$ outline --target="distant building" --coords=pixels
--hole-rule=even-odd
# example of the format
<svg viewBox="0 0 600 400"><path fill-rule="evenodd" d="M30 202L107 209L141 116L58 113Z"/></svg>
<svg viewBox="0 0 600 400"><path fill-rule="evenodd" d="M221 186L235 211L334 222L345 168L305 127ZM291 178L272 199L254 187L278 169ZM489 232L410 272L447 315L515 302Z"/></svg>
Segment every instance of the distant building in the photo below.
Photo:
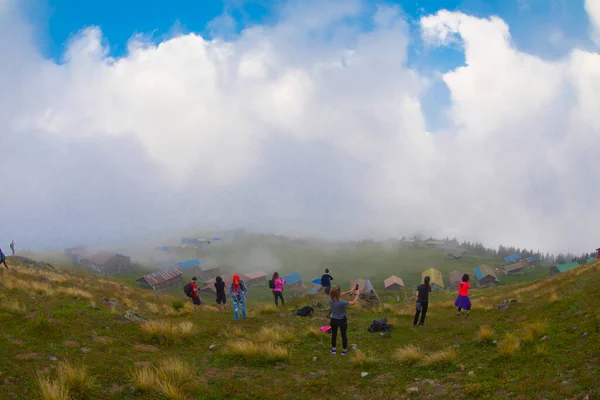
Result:
<svg viewBox="0 0 600 400"><path fill-rule="evenodd" d="M514 254L510 256L504 258L504 260L507 264L509 263L513 263L521 259L521 256L518 254Z"/></svg>
<svg viewBox="0 0 600 400"><path fill-rule="evenodd" d="M462 277L464 274L463 272L456 270L454 270L449 273L449 289L454 289L458 287L458 283L462 281Z"/></svg>
<svg viewBox="0 0 600 400"><path fill-rule="evenodd" d="M87 253L80 255L79 262L80 265L88 268L97 273L104 275L109 275L128 274L134 272L130 257L115 253L106 251L101 251L93 253Z"/></svg>
<svg viewBox="0 0 600 400"><path fill-rule="evenodd" d="M266 285L267 277L266 273L264 271L260 270L261 271L257 271L244 274L244 280L245 284L249 286Z"/></svg>
<svg viewBox="0 0 600 400"><path fill-rule="evenodd" d="M292 273L290 274L282 277L285 281L286 282L284 286L284 288L302 288L303 286L302 277L297 273Z"/></svg>
<svg viewBox="0 0 600 400"><path fill-rule="evenodd" d="M432 290L436 290L445 289L445 287L442 273L438 270L433 268L430 268L422 272L422 278L421 282L424 282L423 281L426 276L430 276L430 283Z"/></svg>
<svg viewBox="0 0 600 400"><path fill-rule="evenodd" d="M586 263L595 263L593 262L597 261L596 257L593 256L589 258L586 261Z"/></svg>
<svg viewBox="0 0 600 400"><path fill-rule="evenodd" d="M155 290L166 290L170 288L178 288L183 286L183 273L176 267L171 267L171 268L146 275L138 279L140 287Z"/></svg>
<svg viewBox="0 0 600 400"><path fill-rule="evenodd" d="M450 260L459 260L467 253L464 251L454 251L447 254L447 259Z"/></svg>
<svg viewBox="0 0 600 400"><path fill-rule="evenodd" d="M443 241L429 240L425 242L426 245L432 247L437 247L445 245Z"/></svg>
<svg viewBox="0 0 600 400"><path fill-rule="evenodd" d="M404 283L402 279L394 275L391 276L384 280L384 288L387 290L400 290L404 288Z"/></svg>
<svg viewBox="0 0 600 400"><path fill-rule="evenodd" d="M559 264L558 265L550 267L550 275L554 275L565 272L569 270L579 266L579 262L573 262L569 263Z"/></svg>
<svg viewBox="0 0 600 400"><path fill-rule="evenodd" d="M476 268L475 269L475 273L477 280L477 286L482 287L496 286L500 283L495 272L492 268L484 264L483 264Z"/></svg>
<svg viewBox="0 0 600 400"><path fill-rule="evenodd" d="M524 270L527 264L525 264L521 262L515 262L515 263L508 265L500 267L500 270L506 275L517 275L523 273Z"/></svg>

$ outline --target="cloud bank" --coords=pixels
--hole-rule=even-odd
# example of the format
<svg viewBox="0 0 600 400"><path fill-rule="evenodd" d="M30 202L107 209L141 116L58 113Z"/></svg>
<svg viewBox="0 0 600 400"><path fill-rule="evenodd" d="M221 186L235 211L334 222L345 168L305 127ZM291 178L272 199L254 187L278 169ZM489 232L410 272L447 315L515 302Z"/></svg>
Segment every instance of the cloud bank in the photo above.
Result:
<svg viewBox="0 0 600 400"><path fill-rule="evenodd" d="M513 244L546 250L587 251L597 246L600 188L596 182L600 172L600 54L575 48L564 60L548 61L520 51L512 44L509 26L499 18L484 19L445 10L420 19L421 38L412 37L401 11L384 5L374 9L362 2L320 2L314 7L283 7L276 25L251 27L227 41L185 33L153 45L137 35L131 38L126 56L112 59L99 27L86 27L69 41L60 64L43 57L26 22L7 1L0 5L0 133L3 186L0 213L3 241L14 238L26 247L58 247L80 242L97 244L157 236L195 227L244 227L265 231L339 238L402 236L416 231L482 241L490 245ZM409 67L406 59L410 41L423 40L429 47L460 46L467 63L436 78ZM420 103L435 79L441 79L451 93L447 127L431 133ZM592 21L598 22L598 1L585 2Z"/></svg>

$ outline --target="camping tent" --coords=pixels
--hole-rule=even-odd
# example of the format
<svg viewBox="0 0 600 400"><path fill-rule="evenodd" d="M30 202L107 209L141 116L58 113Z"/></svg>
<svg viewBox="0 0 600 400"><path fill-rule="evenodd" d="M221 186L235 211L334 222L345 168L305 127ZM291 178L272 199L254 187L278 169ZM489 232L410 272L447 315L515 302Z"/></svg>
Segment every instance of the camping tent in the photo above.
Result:
<svg viewBox="0 0 600 400"><path fill-rule="evenodd" d="M433 268L430 268L422 272L422 282L426 276L429 276L431 280L430 284L433 290L445 289L445 287L442 274L440 271Z"/></svg>
<svg viewBox="0 0 600 400"><path fill-rule="evenodd" d="M404 283L402 279L394 275L391 276L384 280L384 288L387 290L399 290L403 288L404 288Z"/></svg>

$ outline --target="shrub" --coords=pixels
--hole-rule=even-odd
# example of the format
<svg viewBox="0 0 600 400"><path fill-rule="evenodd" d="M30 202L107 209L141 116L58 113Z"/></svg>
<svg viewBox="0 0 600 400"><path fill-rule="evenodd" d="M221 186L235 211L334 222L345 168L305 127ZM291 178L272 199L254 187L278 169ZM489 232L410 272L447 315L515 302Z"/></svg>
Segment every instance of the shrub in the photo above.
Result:
<svg viewBox="0 0 600 400"><path fill-rule="evenodd" d="M476 340L480 343L492 343L494 339L493 340L494 336L495 333L492 327L488 325L484 325L483 327L482 325L476 335Z"/></svg>
<svg viewBox="0 0 600 400"><path fill-rule="evenodd" d="M510 357L514 356L519 349L521 344L520 339L515 335L511 333L507 333L504 339L498 343L498 350L500 354L506 357Z"/></svg>
<svg viewBox="0 0 600 400"><path fill-rule="evenodd" d="M171 304L172 308L176 311L179 311L184 308L185 305L183 301L173 301Z"/></svg>
<svg viewBox="0 0 600 400"><path fill-rule="evenodd" d="M454 349L450 347L445 348L425 355L423 359L420 363L420 365L428 366L437 365L450 365L454 363L457 359L458 355Z"/></svg>
<svg viewBox="0 0 600 400"><path fill-rule="evenodd" d="M396 350L395 354L395 358L402 363L409 364L415 364L423 359L423 354L421 350L417 347L413 345L409 345L400 348Z"/></svg>

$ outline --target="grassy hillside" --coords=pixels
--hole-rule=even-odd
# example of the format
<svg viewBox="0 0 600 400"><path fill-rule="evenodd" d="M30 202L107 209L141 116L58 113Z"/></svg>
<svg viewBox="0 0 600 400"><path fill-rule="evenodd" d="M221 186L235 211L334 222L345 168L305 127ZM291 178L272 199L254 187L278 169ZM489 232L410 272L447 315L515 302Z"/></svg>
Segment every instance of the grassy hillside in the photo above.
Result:
<svg viewBox="0 0 600 400"><path fill-rule="evenodd" d="M324 295L298 300L284 309L275 310L273 306L249 300L249 320L235 324L230 311L220 312L210 305L195 314L188 303L177 312L182 297L139 290L117 282L72 271L41 269L41 265L9 256L10 271L4 271L0 277L0 398L38 399L44 386L47 399L82 398L148 399L323 398L340 397L356 399L385 398L471 398L562 399L600 396L600 292L600 264L586 265L559 276L530 283L472 291L474 306L470 320L457 320L453 306L454 292L434 292L425 328L412 329L413 301L387 302L374 310L361 305L349 311L349 340L358 347L346 357L329 355L329 336L317 330L327 323L324 310L318 310L312 318L295 317L293 309L314 302L326 303ZM366 330L372 320L387 317L394 326L392 334L371 334ZM150 321L132 323L122 317L126 310L136 310ZM497 303L513 297L519 300L504 311L496 310Z"/></svg>

